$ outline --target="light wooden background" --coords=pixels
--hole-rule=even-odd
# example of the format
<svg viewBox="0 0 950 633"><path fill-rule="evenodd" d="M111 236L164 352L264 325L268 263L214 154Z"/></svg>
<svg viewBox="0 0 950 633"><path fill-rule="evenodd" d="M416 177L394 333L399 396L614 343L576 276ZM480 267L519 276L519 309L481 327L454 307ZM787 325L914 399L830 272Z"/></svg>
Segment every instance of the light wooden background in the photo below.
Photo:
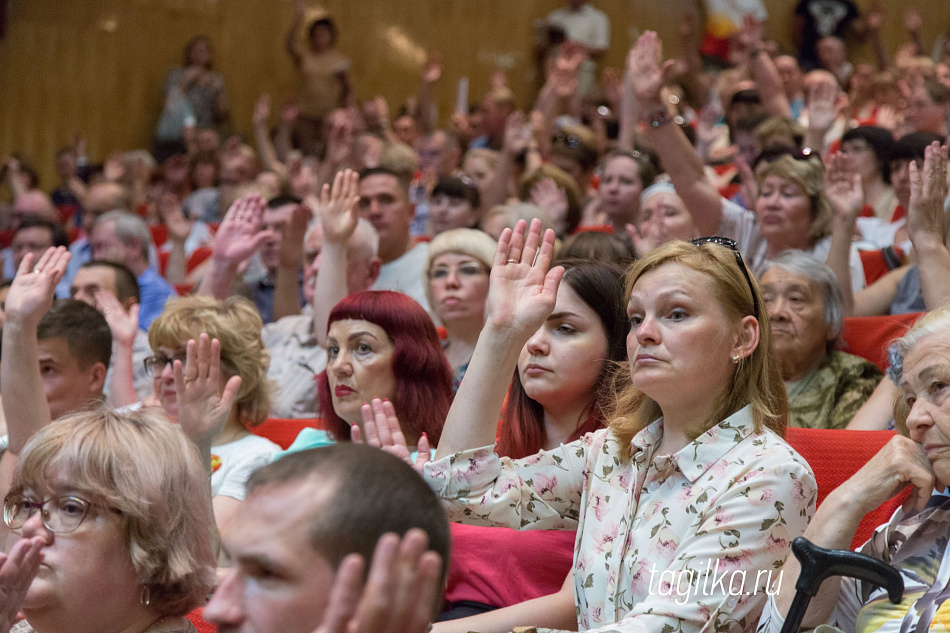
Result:
<svg viewBox="0 0 950 633"><path fill-rule="evenodd" d="M88 138L90 158L99 160L111 151L148 146L162 103L161 88L168 70L181 63L183 44L195 34L209 34L215 45L216 67L225 77L237 131L247 133L254 102L261 92L270 92L277 100L295 90L294 72L283 48L283 37L293 12L291 0L10 0L8 33L0 43L0 155L18 150L30 156L41 174L41 186L47 190L56 184L52 156L80 129ZM444 120L454 105L458 77L470 77L470 102L486 91L491 72L498 65L509 68L509 82L524 106L530 98L532 21L560 5L559 0L323 0L340 27L339 49L353 61L352 77L360 100L383 94L393 110L418 88L418 74L427 49L442 51L445 75L435 91ZM612 23L612 45L604 63L621 68L627 48L641 29L657 29L671 53L676 51L680 19L692 0L594 0L594 4L608 13ZM924 36L927 47L941 29L950 28L950 0L915 0L900 3L889 1L884 37L892 49L903 36L901 12L905 6L918 6L925 14ZM787 44L794 0L764 0L770 14L765 34ZM861 50L858 55L868 58L870 51Z"/></svg>

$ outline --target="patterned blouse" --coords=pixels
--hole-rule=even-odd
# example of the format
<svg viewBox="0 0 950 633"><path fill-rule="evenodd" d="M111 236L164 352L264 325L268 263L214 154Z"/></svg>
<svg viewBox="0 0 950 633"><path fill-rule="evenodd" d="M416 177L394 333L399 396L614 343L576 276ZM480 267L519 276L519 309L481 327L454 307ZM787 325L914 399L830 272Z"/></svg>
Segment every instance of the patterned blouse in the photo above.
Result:
<svg viewBox="0 0 950 633"><path fill-rule="evenodd" d="M935 492L922 512L906 515L899 508L887 524L880 526L871 538L858 551L888 563L901 572L905 587L903 601L898 605L890 604L885 590L852 578L841 578L839 598L829 623L841 631L865 633L896 633L906 631L950 632L950 551L946 546L950 535L950 495ZM770 598L758 628L760 633L778 633L785 621Z"/></svg>
<svg viewBox="0 0 950 633"><path fill-rule="evenodd" d="M803 532L814 511L817 484L805 460L772 431L755 432L748 406L728 418L673 455L654 453L663 436L662 418L635 435L633 459L621 460L618 440L608 429L598 431L551 451L517 460L498 457L490 447L466 451L426 465L426 479L445 500L451 521L480 525L496 525L525 529L576 529L574 584L579 630L646 631L753 631L766 600L765 587L778 579L777 572L789 554L791 540Z"/></svg>

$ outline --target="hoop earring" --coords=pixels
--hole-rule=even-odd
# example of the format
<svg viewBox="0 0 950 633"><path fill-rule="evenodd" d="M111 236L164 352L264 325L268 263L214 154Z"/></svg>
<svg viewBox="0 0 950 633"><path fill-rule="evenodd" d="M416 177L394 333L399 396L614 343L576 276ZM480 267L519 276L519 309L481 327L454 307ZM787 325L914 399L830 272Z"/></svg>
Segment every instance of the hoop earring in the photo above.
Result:
<svg viewBox="0 0 950 633"><path fill-rule="evenodd" d="M148 585L143 585L140 595L140 602L141 606L146 607L150 606L150 589Z"/></svg>

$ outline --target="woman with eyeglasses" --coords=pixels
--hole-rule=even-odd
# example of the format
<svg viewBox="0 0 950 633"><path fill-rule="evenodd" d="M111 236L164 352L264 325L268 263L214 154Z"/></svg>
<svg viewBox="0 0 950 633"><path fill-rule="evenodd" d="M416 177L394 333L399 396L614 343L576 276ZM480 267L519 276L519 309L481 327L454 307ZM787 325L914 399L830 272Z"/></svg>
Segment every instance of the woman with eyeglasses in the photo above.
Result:
<svg viewBox="0 0 950 633"><path fill-rule="evenodd" d="M258 311L250 301L240 297L231 297L223 301L202 296L172 298L149 329L149 342L154 355L145 360L146 369L153 378L155 396L168 417L179 423L203 453L210 452L211 468L211 486L216 524L223 527L243 499L246 480L255 469L270 462L280 449L273 442L253 434L248 429L265 421L269 411L272 388L266 377L269 364L269 355L261 339L262 324Z"/></svg>
<svg viewBox="0 0 950 633"><path fill-rule="evenodd" d="M194 633L195 629L184 616L204 603L214 584L215 563L207 475L195 448L183 432L160 414L148 411L117 413L103 407L63 417L37 432L21 452L8 494L3 501L4 524L21 538L0 569L0 583L4 583L0 630L21 633L96 633L118 631L129 633ZM9 563L21 565L21 575L15 585L6 584ZM27 618L9 628L19 609ZM20 558L19 551L29 544L31 558Z"/></svg>
<svg viewBox="0 0 950 633"><path fill-rule="evenodd" d="M701 158L684 133L674 122L661 97L661 90L672 72L672 61L659 62L661 44L655 32L647 31L639 37L628 58L628 75L631 79L637 107L646 126L646 137L656 151L678 194L692 215L700 235L723 235L735 240L751 269L761 275L766 261L790 249L802 250L830 266L844 288L859 290L866 284L859 252L850 246L855 221L863 206L860 184L856 186L852 176L825 178L825 169L820 157L809 149L783 156L768 164L757 175L758 196L751 211L722 198L713 184L706 178Z"/></svg>
<svg viewBox="0 0 950 633"><path fill-rule="evenodd" d="M425 477L444 499L452 521L528 529L577 529L572 586L577 610L560 608L561 593L481 616L478 631L494 631L524 625L583 630L655 631L752 630L765 601L770 571L779 568L789 554L791 539L802 533L814 508L816 486L808 465L781 438L788 404L776 363L770 352L771 336L768 321L760 318L761 293L729 240L714 238L692 244L678 241L664 244L633 265L627 274L626 311L630 326L626 341L628 363L612 383L616 398L603 429L522 459L498 457L494 434L512 370L522 369L522 347L558 310L563 267L549 269L555 237L534 222L528 231L523 223L502 235L493 263L486 322L468 371L450 410L435 460L424 467ZM546 367L528 362L527 375L539 378ZM593 360L576 366L576 373L589 371Z"/></svg>
<svg viewBox="0 0 950 633"><path fill-rule="evenodd" d="M460 228L442 232L430 242L426 272L427 280L426 290L429 304L446 329L446 337L442 345L447 358L453 369L453 391L457 389L464 375L483 325L491 264L496 244L495 240L479 230Z"/></svg>

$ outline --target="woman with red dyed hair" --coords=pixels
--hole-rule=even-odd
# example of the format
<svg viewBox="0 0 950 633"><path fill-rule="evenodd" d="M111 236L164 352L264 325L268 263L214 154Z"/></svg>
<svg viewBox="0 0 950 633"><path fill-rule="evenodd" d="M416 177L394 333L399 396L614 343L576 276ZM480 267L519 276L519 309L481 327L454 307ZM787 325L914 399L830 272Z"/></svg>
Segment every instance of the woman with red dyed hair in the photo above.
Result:
<svg viewBox="0 0 950 633"><path fill-rule="evenodd" d="M351 294L339 302L330 313L327 343L328 359L327 369L317 377L320 410L324 412L326 429L338 440L350 440L350 426L362 423L361 406L375 398L390 400L403 426L407 443L415 446L424 433L432 447L437 444L452 398L452 370L444 354L433 322L423 308L414 300L403 294L389 291L366 291Z"/></svg>

